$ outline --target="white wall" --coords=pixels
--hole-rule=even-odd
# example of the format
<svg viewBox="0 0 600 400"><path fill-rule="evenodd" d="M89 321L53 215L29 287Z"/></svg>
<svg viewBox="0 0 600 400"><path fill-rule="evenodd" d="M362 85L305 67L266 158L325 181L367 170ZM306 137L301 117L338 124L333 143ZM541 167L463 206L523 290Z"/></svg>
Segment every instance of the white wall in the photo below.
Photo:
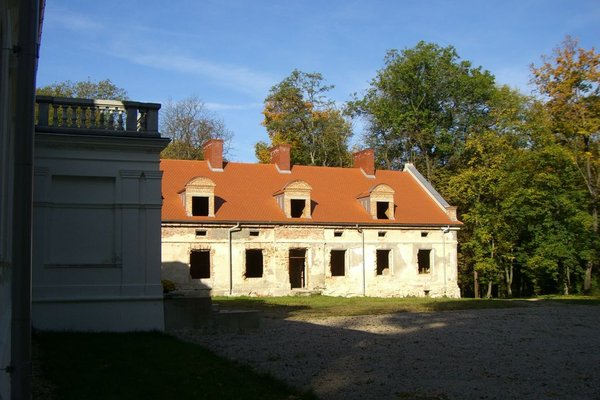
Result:
<svg viewBox="0 0 600 400"><path fill-rule="evenodd" d="M363 254L362 233L355 228L333 227L300 227L296 226L242 227L241 231L232 233L232 245L233 295L286 295L291 293L288 264L289 249L306 248L307 281L306 289L319 291L326 295L339 296L362 296L364 291L367 296L438 296L460 297L457 281L456 230L443 234L441 229L364 228L364 265ZM162 230L162 277L174 282L181 290L193 290L202 295L221 295L229 293L229 247L228 230L232 225L218 227L164 223ZM211 277L206 279L191 279L189 272L189 257L191 250L211 250ZM245 278L245 249L263 249L264 269L263 278ZM345 276L332 276L330 269L330 250L345 250L346 269ZM390 270L384 275L376 275L376 253L378 249L390 250ZM431 272L427 274L418 274L417 249L431 249ZM196 236L196 230L206 230L206 236ZM259 236L250 236L249 231L259 231ZM341 237L334 236L335 231L343 232ZM377 234L382 231L387 232L383 238ZM421 232L427 232L427 237L422 237ZM444 286L444 265L446 282Z"/></svg>
<svg viewBox="0 0 600 400"><path fill-rule="evenodd" d="M34 190L33 324L36 328L54 330L128 331L133 330L163 330L164 324L160 275L160 243L161 173L159 169L159 152L166 142L163 138L98 137L93 135L58 135L37 133Z"/></svg>

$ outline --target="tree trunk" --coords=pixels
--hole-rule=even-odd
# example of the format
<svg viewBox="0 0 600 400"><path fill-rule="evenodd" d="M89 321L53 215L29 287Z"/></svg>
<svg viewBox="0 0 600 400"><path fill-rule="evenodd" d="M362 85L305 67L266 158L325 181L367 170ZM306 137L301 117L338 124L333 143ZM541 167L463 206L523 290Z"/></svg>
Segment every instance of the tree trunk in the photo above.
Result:
<svg viewBox="0 0 600 400"><path fill-rule="evenodd" d="M478 299L479 297L480 299L480 289L479 284L478 273L475 269L473 273L474 279L474 297Z"/></svg>
<svg viewBox="0 0 600 400"><path fill-rule="evenodd" d="M488 281L488 285L487 289L486 298L488 299L492 298L492 290L493 286L492 281Z"/></svg>
<svg viewBox="0 0 600 400"><path fill-rule="evenodd" d="M512 292L513 272L513 268L512 261L509 267L505 267L505 281L506 285L507 297L510 298L512 297Z"/></svg>
<svg viewBox="0 0 600 400"><path fill-rule="evenodd" d="M591 291L592 273L594 263L590 260L587 264L584 276L583 290L587 295ZM593 226L593 230L596 235L598 235L598 206L595 201L592 207Z"/></svg>

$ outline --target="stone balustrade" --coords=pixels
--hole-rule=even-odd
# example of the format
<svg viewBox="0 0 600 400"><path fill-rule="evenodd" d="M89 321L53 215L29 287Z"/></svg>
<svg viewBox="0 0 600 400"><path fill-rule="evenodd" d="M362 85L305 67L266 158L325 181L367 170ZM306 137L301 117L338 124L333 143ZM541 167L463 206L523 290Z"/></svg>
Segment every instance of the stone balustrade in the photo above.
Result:
<svg viewBox="0 0 600 400"><path fill-rule="evenodd" d="M65 133L72 132L92 134L103 134L133 136L160 136L158 129L158 112L161 104L128 101L102 100L45 96L36 96L36 107L37 117L36 130L44 132L56 132Z"/></svg>

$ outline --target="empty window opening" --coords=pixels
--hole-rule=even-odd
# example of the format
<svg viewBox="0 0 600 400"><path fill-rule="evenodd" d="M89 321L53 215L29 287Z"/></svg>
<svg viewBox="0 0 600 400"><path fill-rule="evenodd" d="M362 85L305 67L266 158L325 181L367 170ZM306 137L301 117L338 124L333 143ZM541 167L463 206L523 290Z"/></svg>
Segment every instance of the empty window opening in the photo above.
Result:
<svg viewBox="0 0 600 400"><path fill-rule="evenodd" d="M291 289L300 288L306 288L306 249L289 249L289 277L290 281Z"/></svg>
<svg viewBox="0 0 600 400"><path fill-rule="evenodd" d="M198 236L205 236L207 235L207 231L205 230L196 230L195 235Z"/></svg>
<svg viewBox="0 0 600 400"><path fill-rule="evenodd" d="M262 249L247 249L246 252L246 263L245 278L261 278L263 275L263 256Z"/></svg>
<svg viewBox="0 0 600 400"><path fill-rule="evenodd" d="M428 236L428 232L421 232L421 237L427 237Z"/></svg>
<svg viewBox="0 0 600 400"><path fill-rule="evenodd" d="M304 215L304 211L306 203L307 202L303 199L292 199L290 200L291 210L291 217L294 218L300 218Z"/></svg>
<svg viewBox="0 0 600 400"><path fill-rule="evenodd" d="M378 233L378 237L384 237L386 236L386 232L384 231L379 231Z"/></svg>
<svg viewBox="0 0 600 400"><path fill-rule="evenodd" d="M206 250L193 250L190 254L190 274L192 279L203 279L210 278L210 251Z"/></svg>
<svg viewBox="0 0 600 400"><path fill-rule="evenodd" d="M389 207L389 203L387 202L377 202L377 219L389 219L388 214Z"/></svg>
<svg viewBox="0 0 600 400"><path fill-rule="evenodd" d="M259 231L250 231L249 234L249 236L253 236L255 237L259 236Z"/></svg>
<svg viewBox="0 0 600 400"><path fill-rule="evenodd" d="M389 271L390 263L390 250L377 250L376 257L376 275L389 275L390 269Z"/></svg>
<svg viewBox="0 0 600 400"><path fill-rule="evenodd" d="M192 216L209 216L209 198L201 196L193 196L192 199Z"/></svg>
<svg viewBox="0 0 600 400"><path fill-rule="evenodd" d="M426 274L430 272L430 261L431 249L420 249L417 256L418 260L418 273L421 274Z"/></svg>
<svg viewBox="0 0 600 400"><path fill-rule="evenodd" d="M330 268L332 276L345 276L345 250L331 250L330 257Z"/></svg>
<svg viewBox="0 0 600 400"><path fill-rule="evenodd" d="M343 235L343 231L334 231L334 237L341 237Z"/></svg>

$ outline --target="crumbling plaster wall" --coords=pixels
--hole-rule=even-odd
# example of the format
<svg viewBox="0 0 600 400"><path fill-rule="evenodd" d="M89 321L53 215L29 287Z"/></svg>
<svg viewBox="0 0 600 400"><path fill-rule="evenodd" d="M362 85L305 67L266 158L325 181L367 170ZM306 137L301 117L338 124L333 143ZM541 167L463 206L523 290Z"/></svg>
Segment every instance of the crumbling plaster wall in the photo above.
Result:
<svg viewBox="0 0 600 400"><path fill-rule="evenodd" d="M229 231L234 225L170 224L163 223L162 234L162 278L173 281L179 289L196 291L200 295L226 295L230 293L237 295L275 296L291 294L288 257L290 249L306 249L305 260L306 270L305 289L333 296L441 296L458 297L456 253L456 230L444 234L439 228L419 229L368 227L314 226L310 227L290 225L276 226L243 226L231 232L232 280L230 288ZM210 279L191 279L189 272L190 254L191 250L207 250L211 252ZM245 255L247 249L263 249L263 276L259 278L245 278ZM345 276L332 276L330 265L331 250L345 250ZM431 249L431 271L426 274L418 274L417 253L419 249ZM378 249L390 251L390 269L379 276L376 271ZM444 286L444 264L446 269ZM363 233L364 237L364 257L363 252ZM201 230L206 233L198 235Z"/></svg>

